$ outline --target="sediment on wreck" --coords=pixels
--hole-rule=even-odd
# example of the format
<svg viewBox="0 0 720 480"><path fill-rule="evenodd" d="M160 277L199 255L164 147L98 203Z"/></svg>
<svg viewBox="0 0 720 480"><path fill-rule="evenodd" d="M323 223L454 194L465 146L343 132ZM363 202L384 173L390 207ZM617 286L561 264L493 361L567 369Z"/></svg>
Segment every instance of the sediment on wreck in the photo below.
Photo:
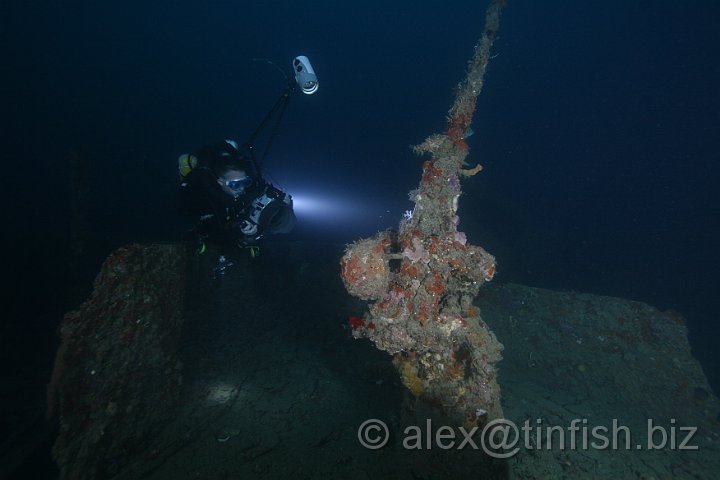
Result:
<svg viewBox="0 0 720 480"><path fill-rule="evenodd" d="M476 175L482 168L478 165L470 168L465 162L468 152L466 138L498 28L504 1L494 1L486 11L484 31L468 67L467 75L458 87L456 98L448 113L448 126L446 132L429 136L415 151L430 158L425 161L419 187L409 194L415 206L411 214L401 221L398 231L381 232L372 238L358 241L348 247L341 261L342 278L349 293L372 303L363 318L352 317L350 323L355 338L369 338L377 347L390 353L404 385L416 396L440 407L456 425L477 426L502 417L496 364L501 358L502 346L480 316L479 311L472 302L482 284L492 279L495 273L495 258L482 248L468 243L465 233L459 231L458 202L461 195L461 179Z"/></svg>
<svg viewBox="0 0 720 480"><path fill-rule="evenodd" d="M48 418L59 418L59 435L51 451L64 479L111 478L148 445L153 436L171 418L179 396L181 383L180 366L176 354L183 319L182 310L185 285L186 254L184 245L155 244L151 245L132 245L118 249L108 257L95 281L93 294L78 310L66 314L59 327L61 342L56 358L52 377L47 390Z"/></svg>

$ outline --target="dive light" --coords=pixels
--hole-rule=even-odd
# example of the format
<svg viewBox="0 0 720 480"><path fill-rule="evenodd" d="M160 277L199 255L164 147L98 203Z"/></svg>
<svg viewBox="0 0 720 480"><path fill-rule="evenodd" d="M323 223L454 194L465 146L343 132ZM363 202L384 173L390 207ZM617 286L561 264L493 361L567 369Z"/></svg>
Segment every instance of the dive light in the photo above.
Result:
<svg viewBox="0 0 720 480"><path fill-rule="evenodd" d="M293 62L293 66L295 74L295 79L304 94L310 95L315 93L319 86L317 77L309 60L306 56L302 55L294 58Z"/></svg>

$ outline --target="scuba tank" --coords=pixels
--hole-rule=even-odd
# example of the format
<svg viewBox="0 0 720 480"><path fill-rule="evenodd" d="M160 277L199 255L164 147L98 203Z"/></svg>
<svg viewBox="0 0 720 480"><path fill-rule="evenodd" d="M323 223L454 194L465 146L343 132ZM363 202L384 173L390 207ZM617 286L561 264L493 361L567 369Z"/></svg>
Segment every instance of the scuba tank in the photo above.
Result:
<svg viewBox="0 0 720 480"><path fill-rule="evenodd" d="M198 159L195 155L189 154L183 154L178 157L178 170L181 180L185 178L193 169L197 167L198 163Z"/></svg>

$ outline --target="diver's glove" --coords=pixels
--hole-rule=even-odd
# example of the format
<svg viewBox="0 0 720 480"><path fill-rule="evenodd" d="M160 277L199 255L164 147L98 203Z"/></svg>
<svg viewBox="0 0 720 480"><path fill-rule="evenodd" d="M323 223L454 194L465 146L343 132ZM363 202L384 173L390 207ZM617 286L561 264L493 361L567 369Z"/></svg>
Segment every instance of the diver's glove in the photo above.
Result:
<svg viewBox="0 0 720 480"><path fill-rule="evenodd" d="M246 236L254 236L258 231L258 226L246 220L240 223L239 228L242 234Z"/></svg>

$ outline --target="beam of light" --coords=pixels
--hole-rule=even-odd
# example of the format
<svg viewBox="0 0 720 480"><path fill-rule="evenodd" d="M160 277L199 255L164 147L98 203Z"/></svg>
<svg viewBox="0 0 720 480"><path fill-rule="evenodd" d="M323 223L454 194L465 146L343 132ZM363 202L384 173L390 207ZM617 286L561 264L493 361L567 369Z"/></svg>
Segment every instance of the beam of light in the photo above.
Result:
<svg viewBox="0 0 720 480"><path fill-rule="evenodd" d="M323 222L328 221L346 220L350 221L354 218L363 217L367 217L366 209L363 209L360 202L349 200L326 194L317 194L293 193L294 208L298 217L303 217Z"/></svg>
<svg viewBox="0 0 720 480"><path fill-rule="evenodd" d="M292 195L294 210L298 220L298 231L305 235L317 235L321 238L341 237L346 241L358 235L369 234L396 226L407 206L405 200L401 203L391 196L384 196L373 182L356 176L352 178L330 174L328 171L311 173L307 171L295 171L289 168L282 171L282 175L272 179L275 185Z"/></svg>
<svg viewBox="0 0 720 480"><path fill-rule="evenodd" d="M306 232L312 234L313 232L326 238L337 237L347 241L359 235L368 234L394 226L401 214L394 215L375 199L369 198L362 192L337 192L325 191L313 192L306 190L292 190L294 209L298 219L299 226Z"/></svg>

